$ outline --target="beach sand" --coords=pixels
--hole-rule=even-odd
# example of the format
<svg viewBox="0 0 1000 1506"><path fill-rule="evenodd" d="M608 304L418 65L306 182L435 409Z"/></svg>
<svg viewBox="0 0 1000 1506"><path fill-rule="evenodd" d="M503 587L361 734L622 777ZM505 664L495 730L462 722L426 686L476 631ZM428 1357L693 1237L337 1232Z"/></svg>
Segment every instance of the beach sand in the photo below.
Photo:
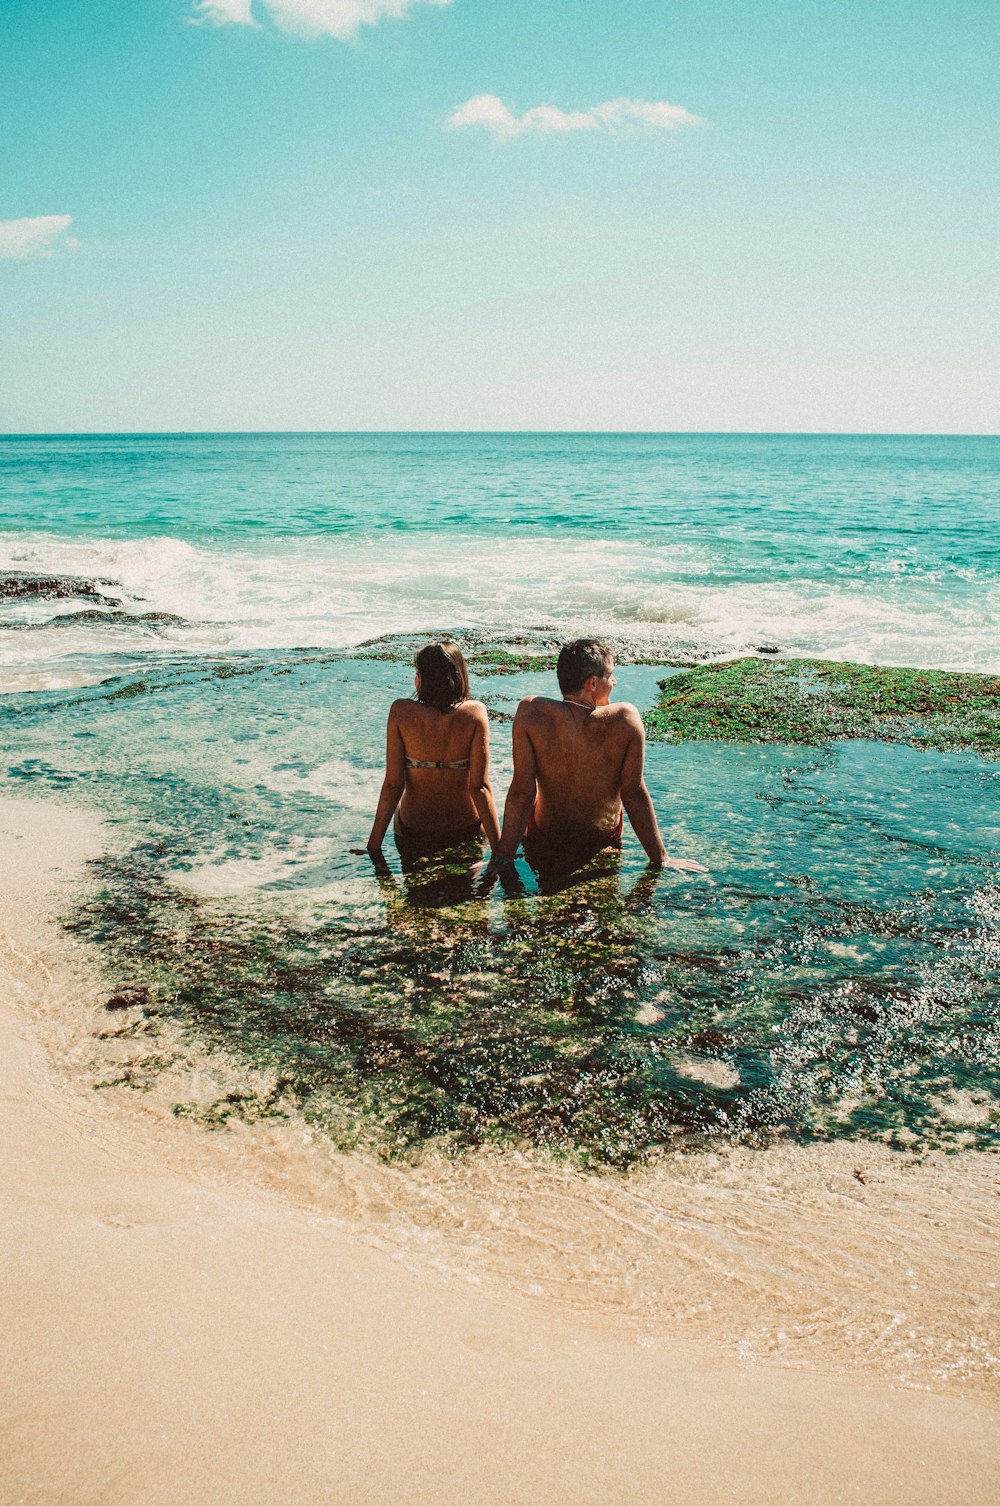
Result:
<svg viewBox="0 0 1000 1506"><path fill-rule="evenodd" d="M887 1151L786 1148L760 1168L746 1155L673 1174L675 1238L659 1242L667 1300L627 1302L608 1274L615 1258L648 1261L649 1244L603 1247L604 1276L557 1274L552 1228L572 1228L572 1210L554 1214L536 1297L517 1243L491 1236L461 1168L440 1173L447 1213L461 1258L438 1258L450 1235L410 1221L410 1240L393 1240L371 1212L388 1185L408 1176L344 1156L324 1202L321 1158L299 1171L298 1196L283 1195L281 1135L255 1160L238 1132L215 1135L155 1112L155 1095L133 1107L87 1085L79 1025L100 989L92 959L58 930L54 917L82 866L107 838L90 815L33 801L0 803L0 1180L4 1189L0 1502L76 1506L160 1503L447 1503L606 1506L734 1503L971 1506L1000 1499L1000 1432L992 1389L966 1366L934 1384L952 1325L959 1354L974 1353L992 1273L989 1214L996 1208L996 1166L962 1157L899 1173ZM941 1351L903 1387L878 1365L879 1327L888 1264L899 1258L922 1334L938 1334ZM498 1226L543 1200L547 1185L570 1197L570 1172L517 1180L500 1168L488 1191ZM803 1334L788 1363L734 1353L727 1332L777 1332L797 1314ZM714 1286L723 1313L701 1335L678 1315L677 1281L690 1284L692 1310ZM582 1230L628 1220L611 1190L580 1210ZM798 1249L806 1186L826 1166L822 1195L809 1206L814 1245ZM844 1312L824 1329L812 1308L840 1300ZM887 1189L864 1217L869 1187ZM852 1348L850 1322L870 1327ZM656 1174L662 1216L666 1170ZM412 1173L426 1193L432 1173ZM420 1260L420 1232L434 1257Z"/></svg>

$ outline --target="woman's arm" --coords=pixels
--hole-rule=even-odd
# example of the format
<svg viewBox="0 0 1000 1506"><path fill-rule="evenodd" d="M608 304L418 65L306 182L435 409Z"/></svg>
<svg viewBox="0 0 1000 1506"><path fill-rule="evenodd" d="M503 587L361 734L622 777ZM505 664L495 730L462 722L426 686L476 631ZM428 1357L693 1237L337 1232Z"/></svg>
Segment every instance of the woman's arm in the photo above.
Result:
<svg viewBox="0 0 1000 1506"><path fill-rule="evenodd" d="M367 843L367 850L373 856L381 853L382 843L405 788L405 757L401 733L399 727L397 703L393 703L388 718L386 736L386 773L382 784L373 825Z"/></svg>
<svg viewBox="0 0 1000 1506"><path fill-rule="evenodd" d="M483 826L492 854L496 853L500 839L499 823L493 794L489 778L489 740L488 715L484 706L477 717L470 753L470 764L469 773L471 797Z"/></svg>
<svg viewBox="0 0 1000 1506"><path fill-rule="evenodd" d="M537 787L535 751L526 728L526 707L528 701L522 700L515 717L512 732L514 771L505 804L503 827L499 846L494 859L505 862L512 862L533 810Z"/></svg>

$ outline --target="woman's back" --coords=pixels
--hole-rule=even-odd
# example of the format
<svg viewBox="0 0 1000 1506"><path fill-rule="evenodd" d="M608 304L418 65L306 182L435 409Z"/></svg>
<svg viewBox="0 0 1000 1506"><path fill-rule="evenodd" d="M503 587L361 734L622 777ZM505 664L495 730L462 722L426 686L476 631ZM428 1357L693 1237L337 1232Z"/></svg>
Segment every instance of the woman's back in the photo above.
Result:
<svg viewBox="0 0 1000 1506"><path fill-rule="evenodd" d="M484 704L470 699L467 667L457 644L431 643L416 654L415 699L395 700L389 711L386 745L386 772L367 849L374 854L379 851L390 822L395 819L397 835L419 835L459 839L485 834L493 847L500 837L488 772L489 752L488 716Z"/></svg>
<svg viewBox="0 0 1000 1506"><path fill-rule="evenodd" d="M467 825L478 819L471 790L481 784L485 776L485 756L476 757L477 745L482 743L487 719L486 707L479 701L465 701L446 712L419 702L399 700L390 708L390 736L394 728L401 744L404 789L399 808L400 821L421 830L449 829ZM472 778L474 764L480 766L475 783Z"/></svg>

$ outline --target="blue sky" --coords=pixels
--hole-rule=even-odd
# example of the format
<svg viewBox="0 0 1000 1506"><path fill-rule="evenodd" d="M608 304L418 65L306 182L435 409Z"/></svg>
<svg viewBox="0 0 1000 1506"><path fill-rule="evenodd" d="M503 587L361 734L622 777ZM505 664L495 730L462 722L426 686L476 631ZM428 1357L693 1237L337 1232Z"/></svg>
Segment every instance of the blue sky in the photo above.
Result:
<svg viewBox="0 0 1000 1506"><path fill-rule="evenodd" d="M1000 373L1000 81L1000 9L993 0L832 0L815 7L788 0L449 0L211 0L193 25L191 0L4 0L0 23L0 431L440 428L796 430L996 432Z"/></svg>

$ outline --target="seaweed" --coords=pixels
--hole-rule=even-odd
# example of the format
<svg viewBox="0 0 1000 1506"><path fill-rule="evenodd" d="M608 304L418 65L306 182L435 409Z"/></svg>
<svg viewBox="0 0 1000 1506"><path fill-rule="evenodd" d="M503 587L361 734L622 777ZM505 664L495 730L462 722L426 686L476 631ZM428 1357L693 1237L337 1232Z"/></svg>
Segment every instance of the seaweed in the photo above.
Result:
<svg viewBox="0 0 1000 1506"><path fill-rule="evenodd" d="M699 667L661 682L660 700L644 718L651 741L701 740L816 744L849 737L898 742L945 751L970 749L988 759L1000 759L1000 680L997 676L807 659L767 660L746 658Z"/></svg>
<svg viewBox="0 0 1000 1506"><path fill-rule="evenodd" d="M101 862L102 889L69 924L105 948L125 981L109 1002L131 1002L136 1032L154 1035L163 1021L258 1073L263 1087L225 1091L209 1104L180 1100L173 1112L220 1131L232 1122L299 1115L341 1147L362 1146L390 1160L432 1147L453 1153L488 1144L534 1148L591 1167L627 1168L671 1149L693 1150L725 1140L760 1146L778 1138L874 1138L901 1146L991 1146L1000 1142L1000 1003L995 954L1000 892L987 883L945 925L921 899L885 911L816 896L784 899L784 919L741 945L714 950L665 945L648 874L623 893L618 868L596 866L576 886L536 903L509 898L503 927L490 929L477 902L426 909L414 899L462 881L455 862L442 858L421 862L408 892L384 876L385 924L362 929L343 923L298 924L263 913L235 915L192 898L164 879L160 855L139 849ZM827 944L849 937L898 937L900 963L830 979ZM147 1091L155 1068L174 1061L153 1051L100 1084ZM976 1104L972 1120L948 1109L957 1092ZM677 902L706 912L717 900L690 893Z"/></svg>
<svg viewBox="0 0 1000 1506"><path fill-rule="evenodd" d="M555 670L557 654L538 652L512 653L502 647L471 653L468 658L469 668L481 676L493 675L518 674L528 672L551 672Z"/></svg>

